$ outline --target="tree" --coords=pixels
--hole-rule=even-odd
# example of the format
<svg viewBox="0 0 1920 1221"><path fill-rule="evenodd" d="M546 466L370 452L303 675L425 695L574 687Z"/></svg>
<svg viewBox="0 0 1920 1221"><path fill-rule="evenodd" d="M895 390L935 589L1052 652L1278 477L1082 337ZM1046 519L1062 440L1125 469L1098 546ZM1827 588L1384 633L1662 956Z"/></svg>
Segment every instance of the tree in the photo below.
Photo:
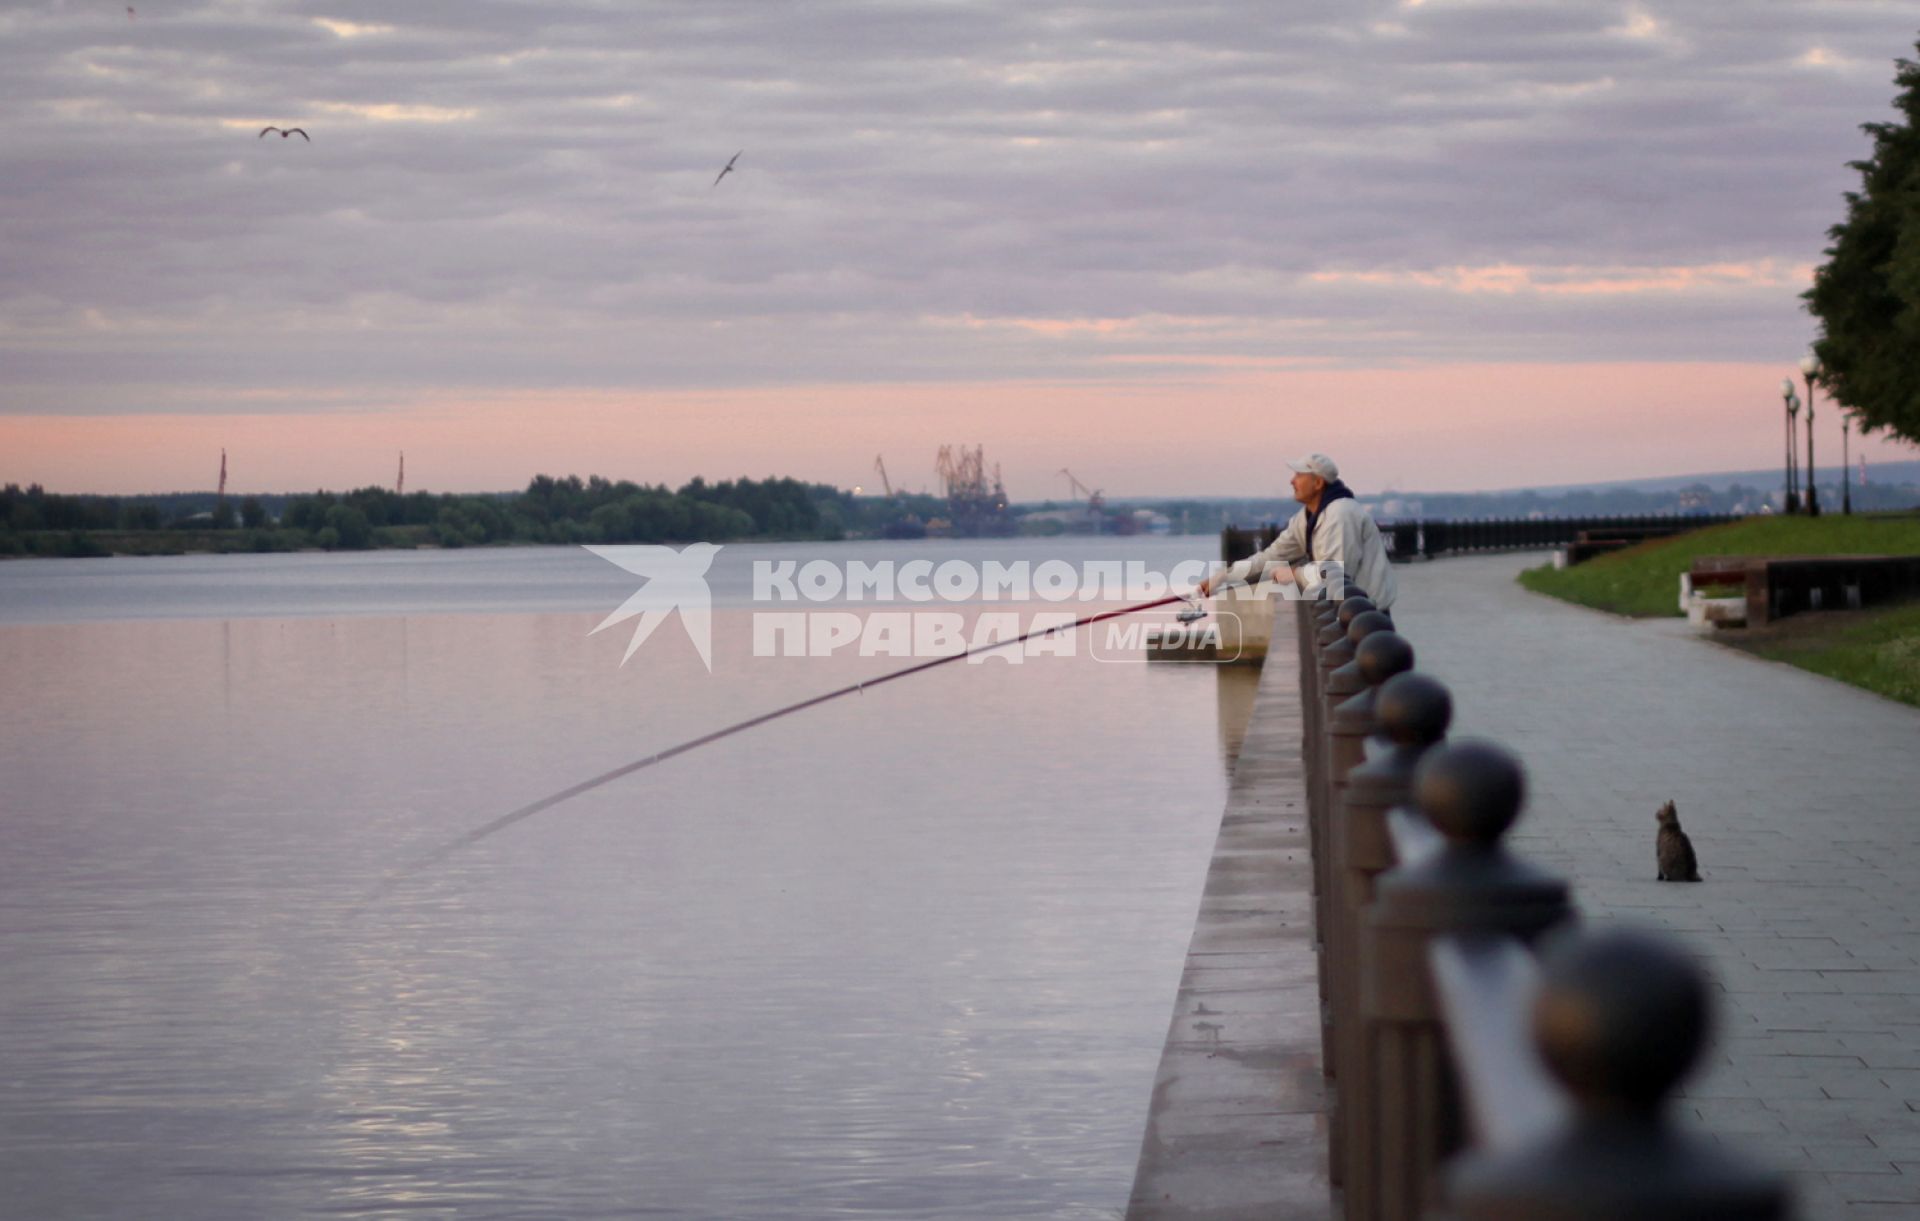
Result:
<svg viewBox="0 0 1920 1221"><path fill-rule="evenodd" d="M344 504L335 504L327 509L322 534L331 531L336 541L330 545L326 544L329 548L362 549L368 547L372 540L372 527L366 515L358 508Z"/></svg>
<svg viewBox="0 0 1920 1221"><path fill-rule="evenodd" d="M1872 157L1849 164L1863 175L1861 191L1846 193L1847 219L1829 230L1828 262L1816 271L1814 286L1803 295L1811 312L1820 320L1823 333L1813 347L1821 367L1820 379L1833 399L1849 410L1864 432L1884 430L1909 441L1920 442L1920 63L1900 58L1894 80L1903 89L1894 104L1904 121L1862 125L1874 142Z"/></svg>

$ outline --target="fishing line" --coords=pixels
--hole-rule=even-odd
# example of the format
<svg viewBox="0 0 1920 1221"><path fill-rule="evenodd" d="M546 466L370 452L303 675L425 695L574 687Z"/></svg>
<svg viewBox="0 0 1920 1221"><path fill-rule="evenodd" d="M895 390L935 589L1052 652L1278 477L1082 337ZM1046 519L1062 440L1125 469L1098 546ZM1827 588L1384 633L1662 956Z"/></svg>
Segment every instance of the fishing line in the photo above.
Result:
<svg viewBox="0 0 1920 1221"><path fill-rule="evenodd" d="M872 679L856 682L758 715L689 740L610 770L512 811L471 830L388 876L360 906L381 899L400 883L440 863L457 852L529 818L618 779L744 731L827 702L962 659L1115 618L1176 602L1192 602L1184 595L1175 594L1152 601L1086 616L1069 623L1034 629L1017 637L998 640L920 662Z"/></svg>

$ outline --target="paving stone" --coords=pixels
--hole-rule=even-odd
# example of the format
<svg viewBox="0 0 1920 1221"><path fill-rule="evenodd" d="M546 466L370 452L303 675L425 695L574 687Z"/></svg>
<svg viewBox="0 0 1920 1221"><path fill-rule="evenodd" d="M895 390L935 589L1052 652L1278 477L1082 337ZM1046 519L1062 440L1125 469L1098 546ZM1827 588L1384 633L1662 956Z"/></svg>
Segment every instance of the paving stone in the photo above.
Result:
<svg viewBox="0 0 1920 1221"><path fill-rule="evenodd" d="M1846 1221L1914 1221L1916 1213L1912 1205L1902 1204L1842 1203L1844 1211L1837 1212L1825 1212L1817 1214L1838 1216ZM1801 1215L1806 1216L1815 1215L1812 1211L1803 1211Z"/></svg>
<svg viewBox="0 0 1920 1221"><path fill-rule="evenodd" d="M1920 1205L1920 1176L1841 1173L1828 1173L1823 1175L1826 1182L1837 1190L1848 1203L1859 1202L1866 1203Z"/></svg>
<svg viewBox="0 0 1920 1221"><path fill-rule="evenodd" d="M1834 1146L1809 1146L1800 1150L1810 1168L1825 1173L1890 1174L1904 1173L1884 1151Z"/></svg>
<svg viewBox="0 0 1920 1221"><path fill-rule="evenodd" d="M1920 1069L1920 1040L1903 1039L1889 1033L1844 1034L1839 1041L1847 1050L1858 1054L1867 1067L1879 1069Z"/></svg>

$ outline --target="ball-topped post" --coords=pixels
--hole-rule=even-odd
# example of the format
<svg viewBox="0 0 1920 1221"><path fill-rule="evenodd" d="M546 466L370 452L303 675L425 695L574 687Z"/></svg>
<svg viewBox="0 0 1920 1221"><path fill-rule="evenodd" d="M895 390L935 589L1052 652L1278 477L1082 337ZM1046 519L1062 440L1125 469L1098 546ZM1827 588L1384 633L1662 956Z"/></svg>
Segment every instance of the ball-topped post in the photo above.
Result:
<svg viewBox="0 0 1920 1221"><path fill-rule="evenodd" d="M1533 1036L1541 1061L1574 1102L1572 1120L1521 1147L1464 1157L1451 1175L1451 1202L1462 1221L1604 1221L1627 1217L1649 1221L1771 1221L1788 1216L1788 1194L1782 1177L1668 1121L1667 1110L1673 1091L1706 1048L1712 1016L1712 989L1704 971L1682 945L1665 934L1618 928L1565 937L1542 953L1540 988L1533 1007Z"/></svg>
<svg viewBox="0 0 1920 1221"><path fill-rule="evenodd" d="M1545 955L1542 987L1533 1008L1533 1036L1548 1069L1586 1111L1657 1111L1703 1050L1711 1017L1711 996L1702 970L1674 942L1647 934L1617 930L1568 941Z"/></svg>
<svg viewBox="0 0 1920 1221"><path fill-rule="evenodd" d="M1389 615L1375 608L1357 613L1346 621L1344 632L1322 649L1320 665L1329 677L1323 689L1323 699L1330 708L1358 691L1361 685L1357 669L1343 681L1338 678L1340 670L1353 662L1358 644L1373 633L1393 630L1394 624Z"/></svg>
<svg viewBox="0 0 1920 1221"><path fill-rule="evenodd" d="M1334 623L1322 630L1311 662L1312 676L1310 685L1303 683L1308 702L1303 705L1303 739L1306 762L1309 819L1316 870L1316 897L1324 894L1327 879L1324 872L1324 829L1329 819L1333 791L1329 689L1334 671L1353 659L1352 624L1370 615L1380 615L1369 598L1354 595L1341 602ZM1324 927L1324 920L1316 920L1316 929Z"/></svg>
<svg viewBox="0 0 1920 1221"><path fill-rule="evenodd" d="M1337 605L1330 620L1324 623L1317 636L1317 643L1323 648L1342 638L1352 618L1361 613L1378 610L1370 598L1356 595L1348 598Z"/></svg>
<svg viewBox="0 0 1920 1221"><path fill-rule="evenodd" d="M1363 918L1360 961L1363 1053L1378 1069L1370 1135L1361 1145L1369 1165L1349 1168L1347 1184L1370 1183L1382 1217L1414 1217L1438 1202L1438 1167L1464 1143L1464 1122L1459 1110L1437 997L1427 963L1431 945L1438 937L1461 934L1503 934L1529 942L1572 915L1566 882L1508 853L1502 841L1522 811L1526 788L1524 771L1513 754L1490 742L1468 740L1429 748L1411 777L1415 809L1444 837L1443 846L1377 875L1373 902Z"/></svg>
<svg viewBox="0 0 1920 1221"><path fill-rule="evenodd" d="M1373 621L1370 614L1356 617L1348 635L1354 646L1353 660L1335 670L1329 677L1328 696L1332 714L1332 730L1336 737L1352 733L1363 740L1378 730L1375 709L1379 687L1394 676L1413 669L1414 653L1412 645L1394 629L1384 615ZM1357 743L1350 767L1358 765L1364 757Z"/></svg>
<svg viewBox="0 0 1920 1221"><path fill-rule="evenodd" d="M1415 800L1423 814L1456 847L1482 851L1497 850L1502 837L1517 819L1525 796L1525 774L1517 759L1500 747L1484 742L1465 742L1425 758L1415 776Z"/></svg>
<svg viewBox="0 0 1920 1221"><path fill-rule="evenodd" d="M1412 752L1396 760L1390 755L1382 763L1397 763L1393 770L1403 773L1405 783L1410 786L1413 768L1427 748L1443 738L1451 722L1452 702L1449 690L1437 680L1426 674L1412 672L1391 677L1382 684L1376 698L1376 717L1380 725L1380 733L1398 749Z"/></svg>
<svg viewBox="0 0 1920 1221"><path fill-rule="evenodd" d="M1362 915L1373 896L1375 877L1394 863L1387 823L1389 811L1410 801L1412 776L1421 757L1444 738L1453 710L1448 688L1430 676L1410 670L1386 677L1374 694L1374 715L1387 746L1349 773L1341 812L1329 834L1338 882L1336 964L1340 969L1332 995L1338 1059L1343 1065L1335 1127L1340 1164L1334 1168L1355 1204L1372 1196L1366 1177L1377 1163L1376 1073L1369 1063L1360 996L1363 970L1360 952ZM1392 648L1399 635L1379 632L1362 643L1355 662Z"/></svg>

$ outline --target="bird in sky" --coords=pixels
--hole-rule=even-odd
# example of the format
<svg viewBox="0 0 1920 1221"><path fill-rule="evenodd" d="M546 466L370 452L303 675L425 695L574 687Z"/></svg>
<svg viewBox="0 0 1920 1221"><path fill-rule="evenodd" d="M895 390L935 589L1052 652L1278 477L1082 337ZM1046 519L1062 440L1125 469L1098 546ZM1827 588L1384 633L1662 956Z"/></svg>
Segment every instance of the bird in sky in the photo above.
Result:
<svg viewBox="0 0 1920 1221"><path fill-rule="evenodd" d="M729 161L714 181L713 186L717 187L719 183L726 175L734 170L734 166L744 149L739 151Z"/></svg>
<svg viewBox="0 0 1920 1221"><path fill-rule="evenodd" d="M310 142L310 138L304 130L298 127L283 129L270 125L261 130L257 138L262 138L270 132L278 132L283 139L297 133L302 136L303 140Z"/></svg>

